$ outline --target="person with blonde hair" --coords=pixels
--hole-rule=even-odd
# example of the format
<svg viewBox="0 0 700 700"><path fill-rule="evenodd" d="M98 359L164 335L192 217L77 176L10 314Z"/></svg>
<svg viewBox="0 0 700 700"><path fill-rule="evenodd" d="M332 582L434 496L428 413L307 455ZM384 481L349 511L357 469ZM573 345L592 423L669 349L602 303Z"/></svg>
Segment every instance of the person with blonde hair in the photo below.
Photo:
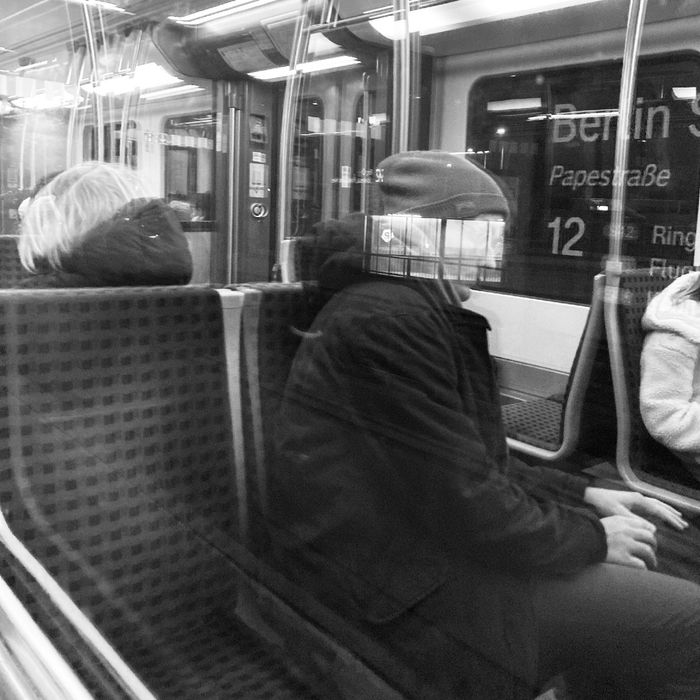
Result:
<svg viewBox="0 0 700 700"><path fill-rule="evenodd" d="M192 276L192 261L187 242L177 217L164 201L148 196L137 174L125 166L98 162L84 162L48 178L23 207L18 248L22 265L32 274L22 286L43 287L122 286L187 284Z"/></svg>

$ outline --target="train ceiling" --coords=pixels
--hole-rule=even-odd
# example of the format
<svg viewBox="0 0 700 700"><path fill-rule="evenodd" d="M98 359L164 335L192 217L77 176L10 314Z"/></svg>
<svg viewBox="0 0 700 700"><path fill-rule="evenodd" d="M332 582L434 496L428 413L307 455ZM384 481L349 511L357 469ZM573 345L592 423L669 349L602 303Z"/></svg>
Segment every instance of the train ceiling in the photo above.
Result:
<svg viewBox="0 0 700 700"><path fill-rule="evenodd" d="M168 17L203 17L202 23L192 28L197 20L188 25L189 36L198 45L213 44L216 49L226 44L227 34L234 38L246 14L254 16L247 7L267 5L268 16L285 8L292 19L302 0L241 0L222 4L208 0L58 0L3 0L3 20L0 24L0 72L22 75L33 70L41 70L41 61L50 60L76 42L85 42L86 25L95 36L127 30L130 26L173 25ZM510 17L507 26L486 16L477 22L466 21L449 31L423 37L422 45L427 52L439 56L486 50L556 38L622 29L625 25L629 0L604 0L590 4L593 0L580 0L586 3L548 12ZM647 14L649 23L671 18L678 19L700 13L698 0L658 0L650 4ZM354 0L343 4L334 16L342 21L352 17L381 16L392 4L386 0ZM448 17L486 5L483 0L435 0L424 4L433 6ZM350 24L348 29L356 38L369 44L386 43L386 39L366 23ZM280 61L288 53L293 27L292 20L280 23L274 43L280 50ZM570 4L576 0L539 0L550 5L556 2ZM46 77L55 78L60 71L56 66L54 74ZM486 4L499 5L498 0L490 0ZM272 25L268 22L264 25L268 34ZM227 77L224 72L209 77ZM268 52L273 63L275 52Z"/></svg>

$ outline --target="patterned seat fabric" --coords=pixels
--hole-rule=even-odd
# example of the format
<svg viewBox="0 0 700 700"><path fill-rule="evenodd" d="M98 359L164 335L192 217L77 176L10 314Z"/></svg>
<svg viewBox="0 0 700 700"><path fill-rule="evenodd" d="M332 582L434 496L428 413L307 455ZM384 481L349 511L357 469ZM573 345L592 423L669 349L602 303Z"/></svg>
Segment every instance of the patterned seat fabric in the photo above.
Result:
<svg viewBox="0 0 700 700"><path fill-rule="evenodd" d="M245 294L241 353L242 363L241 382L244 399L242 403L247 489L250 512L251 540L250 545L263 556L268 548L265 520L267 493L267 460L274 450L273 438L274 427L290 369L304 332L309 328L313 315L305 290L297 283L260 283L243 286L239 288Z"/></svg>
<svg viewBox="0 0 700 700"><path fill-rule="evenodd" d="M58 581L153 692L159 698L308 698L309 692L290 678L269 650L234 617L237 588L237 512L220 301L214 289L186 287L156 289L9 291L0 293L0 352L3 358L0 415L0 504L12 530ZM118 691L104 686L85 651L61 633L61 621L46 625L97 697L119 697ZM13 562L6 557L2 567L33 614L41 620L51 608Z"/></svg>
<svg viewBox="0 0 700 700"><path fill-rule="evenodd" d="M17 247L18 240L18 236L0 236L0 288L11 288L19 286L20 282L29 276L27 272L21 264Z"/></svg>

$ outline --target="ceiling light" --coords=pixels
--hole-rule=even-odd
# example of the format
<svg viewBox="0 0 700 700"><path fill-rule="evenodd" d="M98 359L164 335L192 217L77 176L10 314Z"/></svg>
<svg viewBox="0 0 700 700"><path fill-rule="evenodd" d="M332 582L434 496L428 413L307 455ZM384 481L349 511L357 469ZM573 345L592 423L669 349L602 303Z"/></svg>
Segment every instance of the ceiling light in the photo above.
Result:
<svg viewBox="0 0 700 700"><path fill-rule="evenodd" d="M319 72L354 65L359 63L359 59L352 56L343 55L299 64L298 63L297 70L302 73L306 73ZM293 73L289 66L284 66L275 68L247 73L249 76L261 80L277 80L285 78Z"/></svg>
<svg viewBox="0 0 700 700"><path fill-rule="evenodd" d="M136 91L143 91L163 88L182 83L182 79L176 77L166 71L161 65L152 62L136 66L132 73L110 75L91 84L82 85L82 89L88 92L103 96L110 95L114 96Z"/></svg>
<svg viewBox="0 0 700 700"><path fill-rule="evenodd" d="M76 96L64 91L59 93L39 93L32 95L24 96L10 97L9 101L13 107L23 109L36 111L70 108L80 104L83 100L81 96Z"/></svg>
<svg viewBox="0 0 700 700"><path fill-rule="evenodd" d="M204 88L193 84L186 84L174 87L148 92L142 95L141 94L141 99L146 100L167 99L166 98L204 91Z"/></svg>
<svg viewBox="0 0 700 700"><path fill-rule="evenodd" d="M167 18L181 24L186 24L192 26L197 26L235 14L270 4L275 0L233 0L233 1L225 3L181 17L171 16Z"/></svg>
<svg viewBox="0 0 700 700"><path fill-rule="evenodd" d="M489 101L487 104L487 112L507 112L524 110L541 109L542 107L542 99L538 97L539 98L529 98L511 99L495 101Z"/></svg>
<svg viewBox="0 0 700 700"><path fill-rule="evenodd" d="M491 0L456 0L444 4L409 11L408 32L417 32L422 36L429 35L456 28L498 20L502 20L525 16L532 14L592 3L601 0L502 0L498 2ZM395 21L393 15L389 15L368 20L375 30L391 40L398 40L406 34L406 20Z"/></svg>
<svg viewBox="0 0 700 700"><path fill-rule="evenodd" d="M125 9L116 5L113 3L102 0L65 0L69 3L89 7L93 7L102 10L120 13L134 14Z"/></svg>
<svg viewBox="0 0 700 700"><path fill-rule="evenodd" d="M672 87L672 93L673 99L680 100L686 100L691 101L697 99L697 88L693 86L694 87Z"/></svg>

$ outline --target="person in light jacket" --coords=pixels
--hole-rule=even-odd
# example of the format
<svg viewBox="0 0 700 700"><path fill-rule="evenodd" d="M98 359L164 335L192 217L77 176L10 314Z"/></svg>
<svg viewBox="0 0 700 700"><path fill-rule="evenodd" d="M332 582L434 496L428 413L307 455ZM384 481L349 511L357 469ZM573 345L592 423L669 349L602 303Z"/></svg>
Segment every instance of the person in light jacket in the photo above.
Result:
<svg viewBox="0 0 700 700"><path fill-rule="evenodd" d="M166 203L159 199L147 196L144 188L135 171L121 165L97 162L84 162L52 176L42 183L33 196L21 204L20 235L18 249L22 265L31 274L21 285L25 287L85 287L173 285L188 284L192 274L192 260L186 239L176 215Z"/></svg>
<svg viewBox="0 0 700 700"><path fill-rule="evenodd" d="M685 464L688 470L700 481L700 272L689 272L679 277L650 301L643 317L642 326L646 333L641 359L640 409L645 426L652 436L678 456Z"/></svg>
<svg viewBox="0 0 700 700"><path fill-rule="evenodd" d="M298 584L387 647L416 672L412 692L423 700L532 698L543 680L564 670L580 698L700 698L700 585L656 572L656 527L646 518L650 515L681 530L688 525L672 507L637 493L593 488L587 479L550 468L527 465L508 455L485 318L462 307L437 264L432 278L426 260L418 260L417 274L380 274L368 258L363 217L333 223L319 235L318 280L324 304L301 343L290 372L277 425L276 458L270 476L270 529L278 565ZM395 245L398 264L436 246L422 236L429 228L424 219L509 219L511 207L498 182L486 171L461 156L431 151L396 154L378 166L385 213L424 217L412 251L407 243L412 225L393 227L407 239L395 241L389 223L381 238L387 246Z"/></svg>

